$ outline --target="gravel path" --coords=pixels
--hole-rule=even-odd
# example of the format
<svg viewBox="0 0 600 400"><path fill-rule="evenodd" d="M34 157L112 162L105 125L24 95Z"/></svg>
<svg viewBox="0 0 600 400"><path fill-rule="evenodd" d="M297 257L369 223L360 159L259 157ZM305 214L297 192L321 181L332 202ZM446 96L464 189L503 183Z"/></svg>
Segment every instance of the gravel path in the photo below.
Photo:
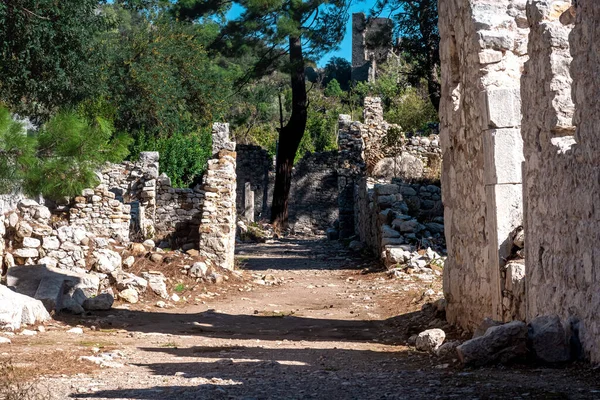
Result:
<svg viewBox="0 0 600 400"><path fill-rule="evenodd" d="M76 337L62 329L53 329L31 338L19 338L10 346L13 359L26 359L28 354L48 352L58 358L69 352L96 358L73 363L73 369L40 377L38 386L47 390L54 399L422 399L500 399L511 398L536 399L600 398L600 385L596 383L595 372L582 365L559 369L522 366L464 370L453 359L445 360L418 352L405 345L408 336L428 326L448 327L431 312L420 312L422 305L430 299L422 295L428 288L439 294L441 282L428 283L408 282L391 279L383 272L364 273L368 263L357 258L338 244L317 239L305 240L288 239L266 244L240 245L237 251L247 278L255 282L241 284L227 295L173 309L117 309L104 317L115 329L92 330L91 323L84 323L84 334ZM77 371L83 365L93 366L90 371ZM94 360L103 366L97 369Z"/></svg>

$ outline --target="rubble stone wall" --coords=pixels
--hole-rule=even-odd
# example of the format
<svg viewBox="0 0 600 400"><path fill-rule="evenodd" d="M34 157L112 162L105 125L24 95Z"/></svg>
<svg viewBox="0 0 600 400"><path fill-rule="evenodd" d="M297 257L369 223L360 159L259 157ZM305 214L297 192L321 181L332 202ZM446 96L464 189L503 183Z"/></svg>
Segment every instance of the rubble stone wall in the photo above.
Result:
<svg viewBox="0 0 600 400"><path fill-rule="evenodd" d="M441 39L442 82L442 99L440 113L440 134L443 153L442 191L445 210L445 232L449 256L444 269L444 291L447 302L447 316L449 321L468 329L474 329L484 317L502 318L502 300L500 272L511 249L510 234L522 221L521 163L522 159L520 80L523 64L527 58L528 23L525 13L525 2L521 0L501 0L493 2L482 0L447 0L439 4L439 27Z"/></svg>
<svg viewBox="0 0 600 400"><path fill-rule="evenodd" d="M229 124L215 123L213 127L213 159L209 160L207 170L203 178L200 192L204 197L201 206L201 218L199 230L199 249L202 256L206 257L207 261L222 268L234 269L234 256L236 227L236 163L235 142L229 141Z"/></svg>
<svg viewBox="0 0 600 400"><path fill-rule="evenodd" d="M573 332L578 333L586 356L594 363L600 362L600 323L597 312L600 305L598 278L600 274L600 209L597 204L600 197L600 151L598 126L600 122L600 84L597 79L600 63L600 32L597 27L600 16L600 3L594 0L578 0L576 8L566 1L533 1L528 6L528 14L531 27L529 50L530 56L522 82L524 121L523 135L525 156L524 179L527 286L527 318L532 319L540 315L558 314Z"/></svg>
<svg viewBox="0 0 600 400"><path fill-rule="evenodd" d="M236 201L238 216L245 217L245 187L246 183L250 183L250 188L254 193L254 220L267 219L270 217L270 204L272 196L272 191L274 183L273 164L273 159L266 150L259 146L253 145L236 144L237 162L236 172L237 178Z"/></svg>
<svg viewBox="0 0 600 400"><path fill-rule="evenodd" d="M337 151L310 153L306 154L294 167L290 192L289 216L290 222L296 226L302 225L324 230L332 226L338 217L338 211L337 200L338 196Z"/></svg>

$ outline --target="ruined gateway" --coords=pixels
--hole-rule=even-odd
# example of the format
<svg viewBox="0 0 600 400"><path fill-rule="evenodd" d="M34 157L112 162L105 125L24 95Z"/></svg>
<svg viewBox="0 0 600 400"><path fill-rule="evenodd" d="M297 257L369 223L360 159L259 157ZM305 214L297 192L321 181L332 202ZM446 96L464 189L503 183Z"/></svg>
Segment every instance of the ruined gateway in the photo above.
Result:
<svg viewBox="0 0 600 400"><path fill-rule="evenodd" d="M597 203L600 199L599 97L600 3L594 0L567 1L483 0L444 0L439 2L442 70L441 138L444 164L442 182L448 257L444 273L444 287L449 321L471 331L485 316L499 320L524 319L529 321L539 315L558 315L567 331L577 336L583 347L584 356L594 362L600 362L600 321L597 316L600 299L599 281L600 277L600 210ZM525 267L517 272L511 260L512 234L521 224L525 231Z"/></svg>

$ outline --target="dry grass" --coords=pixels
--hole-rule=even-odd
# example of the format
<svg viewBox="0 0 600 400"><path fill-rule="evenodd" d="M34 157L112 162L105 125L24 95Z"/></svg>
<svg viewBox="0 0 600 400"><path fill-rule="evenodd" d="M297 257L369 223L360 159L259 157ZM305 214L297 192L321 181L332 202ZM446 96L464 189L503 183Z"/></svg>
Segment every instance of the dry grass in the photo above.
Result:
<svg viewBox="0 0 600 400"><path fill-rule="evenodd" d="M50 399L50 395L49 390L42 387L35 380L31 380L31 376L26 369L16 367L11 359L5 359L0 361L0 400L43 400Z"/></svg>

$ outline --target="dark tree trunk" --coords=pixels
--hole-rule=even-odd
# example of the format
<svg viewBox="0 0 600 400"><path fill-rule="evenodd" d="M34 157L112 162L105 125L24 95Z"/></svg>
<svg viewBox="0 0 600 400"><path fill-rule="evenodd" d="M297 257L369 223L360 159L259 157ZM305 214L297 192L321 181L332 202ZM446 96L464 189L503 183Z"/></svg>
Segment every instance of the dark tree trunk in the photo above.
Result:
<svg viewBox="0 0 600 400"><path fill-rule="evenodd" d="M292 112L288 123L279 131L279 142L276 161L276 174L271 213L271 222L277 227L286 227L288 218L288 203L291 184L291 178L294 159L305 130L307 119L307 95L305 81L304 64L301 41L300 37L289 37L290 53L292 100Z"/></svg>

